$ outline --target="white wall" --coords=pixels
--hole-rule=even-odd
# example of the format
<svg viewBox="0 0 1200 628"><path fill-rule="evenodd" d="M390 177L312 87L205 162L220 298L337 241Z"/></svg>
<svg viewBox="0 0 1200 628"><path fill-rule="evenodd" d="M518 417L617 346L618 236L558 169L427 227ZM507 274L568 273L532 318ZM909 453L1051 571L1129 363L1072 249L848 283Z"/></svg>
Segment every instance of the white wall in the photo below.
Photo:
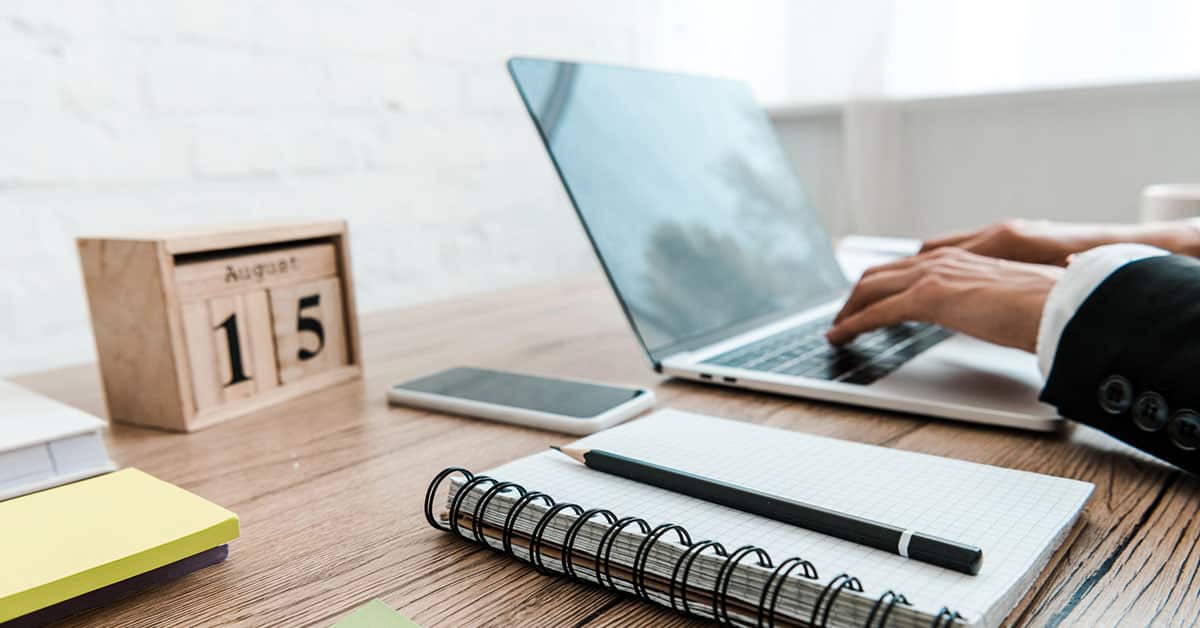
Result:
<svg viewBox="0 0 1200 628"><path fill-rule="evenodd" d="M966 228L1013 216L1074 221L1137 222L1141 188L1154 183L1200 182L1200 81L1191 81L913 100L894 104L895 116L888 121L896 158L889 176L895 183L889 211L852 221L846 174L842 116L835 107L774 109L773 117L802 180L834 231L924 237L948 230Z"/></svg>
<svg viewBox="0 0 1200 628"><path fill-rule="evenodd" d="M627 0L400 1L188 0L145 2L27 0L0 3L0 374L92 359L93 351L73 239L77 235L192 224L229 223L249 219L339 217L349 219L360 309L367 311L524 282L595 267L590 251L502 65L514 53L697 70L703 59L686 55L687 47L738 49L746 66L774 50L754 43L754 34L771 16L743 10L736 31L718 17L733 10L719 1Z"/></svg>
<svg viewBox="0 0 1200 628"><path fill-rule="evenodd" d="M11 0L0 4L0 375L92 359L93 350L73 238L82 234L268 218L346 218L350 222L360 309L368 311L535 280L595 267L592 255L502 67L511 54L555 56L738 76L749 81L763 101L793 97L818 74L832 84L852 70L805 62L822 58L782 25L801 20L817 26L849 10L819 12L820 2L695 0L462 0L442 3L412 0L184 0L121 2L110 0ZM1200 88L1191 86L1069 93L1067 98L988 97L915 102L904 107L902 211L858 226L859 231L922 235L1014 214L1081 219L1133 219L1139 186L1163 180L1199 180ZM848 207L840 115L829 110L782 113L776 121L815 200L836 228Z"/></svg>

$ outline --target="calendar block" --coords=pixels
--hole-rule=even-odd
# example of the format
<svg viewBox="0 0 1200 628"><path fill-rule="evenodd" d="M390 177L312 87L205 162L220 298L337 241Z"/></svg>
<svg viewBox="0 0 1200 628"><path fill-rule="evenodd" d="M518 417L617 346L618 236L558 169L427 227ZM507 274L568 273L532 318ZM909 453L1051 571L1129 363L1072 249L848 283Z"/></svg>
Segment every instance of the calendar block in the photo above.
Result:
<svg viewBox="0 0 1200 628"><path fill-rule="evenodd" d="M279 386L270 308L266 290L258 290L244 294L215 297L205 301L184 302L183 307L183 327L197 411L212 408L223 403L247 398Z"/></svg>
<svg viewBox="0 0 1200 628"><path fill-rule="evenodd" d="M344 365L347 359L345 340L341 334L326 332L342 328L341 284L335 277L293 286L270 289L270 297L276 343L276 362L279 367L279 380L285 384Z"/></svg>
<svg viewBox="0 0 1200 628"><path fill-rule="evenodd" d="M346 227L344 222L263 225L230 230L178 233L116 238L82 238L78 241L109 415L113 420L183 431L194 430L362 376Z"/></svg>

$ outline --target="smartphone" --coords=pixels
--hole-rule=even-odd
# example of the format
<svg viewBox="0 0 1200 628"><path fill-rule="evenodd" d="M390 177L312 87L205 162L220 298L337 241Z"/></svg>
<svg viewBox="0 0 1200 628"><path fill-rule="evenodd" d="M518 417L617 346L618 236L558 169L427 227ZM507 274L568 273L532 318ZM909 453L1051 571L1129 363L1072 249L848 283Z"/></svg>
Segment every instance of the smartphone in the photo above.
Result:
<svg viewBox="0 0 1200 628"><path fill-rule="evenodd" d="M467 367L456 367L391 387L388 392L389 403L410 406L573 434L588 434L613 426L653 407L654 395L649 389L620 387L582 381L543 377Z"/></svg>

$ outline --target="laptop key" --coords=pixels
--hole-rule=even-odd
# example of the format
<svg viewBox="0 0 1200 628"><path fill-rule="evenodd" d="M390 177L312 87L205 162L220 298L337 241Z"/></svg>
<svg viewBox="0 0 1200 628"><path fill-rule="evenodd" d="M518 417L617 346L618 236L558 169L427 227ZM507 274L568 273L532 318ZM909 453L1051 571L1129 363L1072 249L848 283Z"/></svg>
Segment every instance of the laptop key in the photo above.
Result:
<svg viewBox="0 0 1200 628"><path fill-rule="evenodd" d="M888 374L890 370L883 369L872 365L867 365L850 373L845 377L837 381L845 383L864 385L870 384Z"/></svg>
<svg viewBox="0 0 1200 628"><path fill-rule="evenodd" d="M708 364L865 385L889 374L917 355L954 334L942 328L920 323L907 323L894 327L866 333L845 347L832 347L824 340L824 332L831 322L832 316L815 320L706 360Z"/></svg>

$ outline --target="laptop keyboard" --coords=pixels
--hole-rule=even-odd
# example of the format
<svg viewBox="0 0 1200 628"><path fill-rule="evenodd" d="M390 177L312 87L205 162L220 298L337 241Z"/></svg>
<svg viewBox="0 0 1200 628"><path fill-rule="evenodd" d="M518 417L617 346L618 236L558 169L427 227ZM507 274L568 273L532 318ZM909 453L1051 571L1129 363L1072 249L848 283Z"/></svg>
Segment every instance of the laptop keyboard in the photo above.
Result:
<svg viewBox="0 0 1200 628"><path fill-rule="evenodd" d="M831 325L834 315L830 314L711 358L702 363L707 364L865 385L878 380L929 348L950 337L953 333L938 326L920 323L907 323L862 334L852 342L840 347L830 346L823 334Z"/></svg>

